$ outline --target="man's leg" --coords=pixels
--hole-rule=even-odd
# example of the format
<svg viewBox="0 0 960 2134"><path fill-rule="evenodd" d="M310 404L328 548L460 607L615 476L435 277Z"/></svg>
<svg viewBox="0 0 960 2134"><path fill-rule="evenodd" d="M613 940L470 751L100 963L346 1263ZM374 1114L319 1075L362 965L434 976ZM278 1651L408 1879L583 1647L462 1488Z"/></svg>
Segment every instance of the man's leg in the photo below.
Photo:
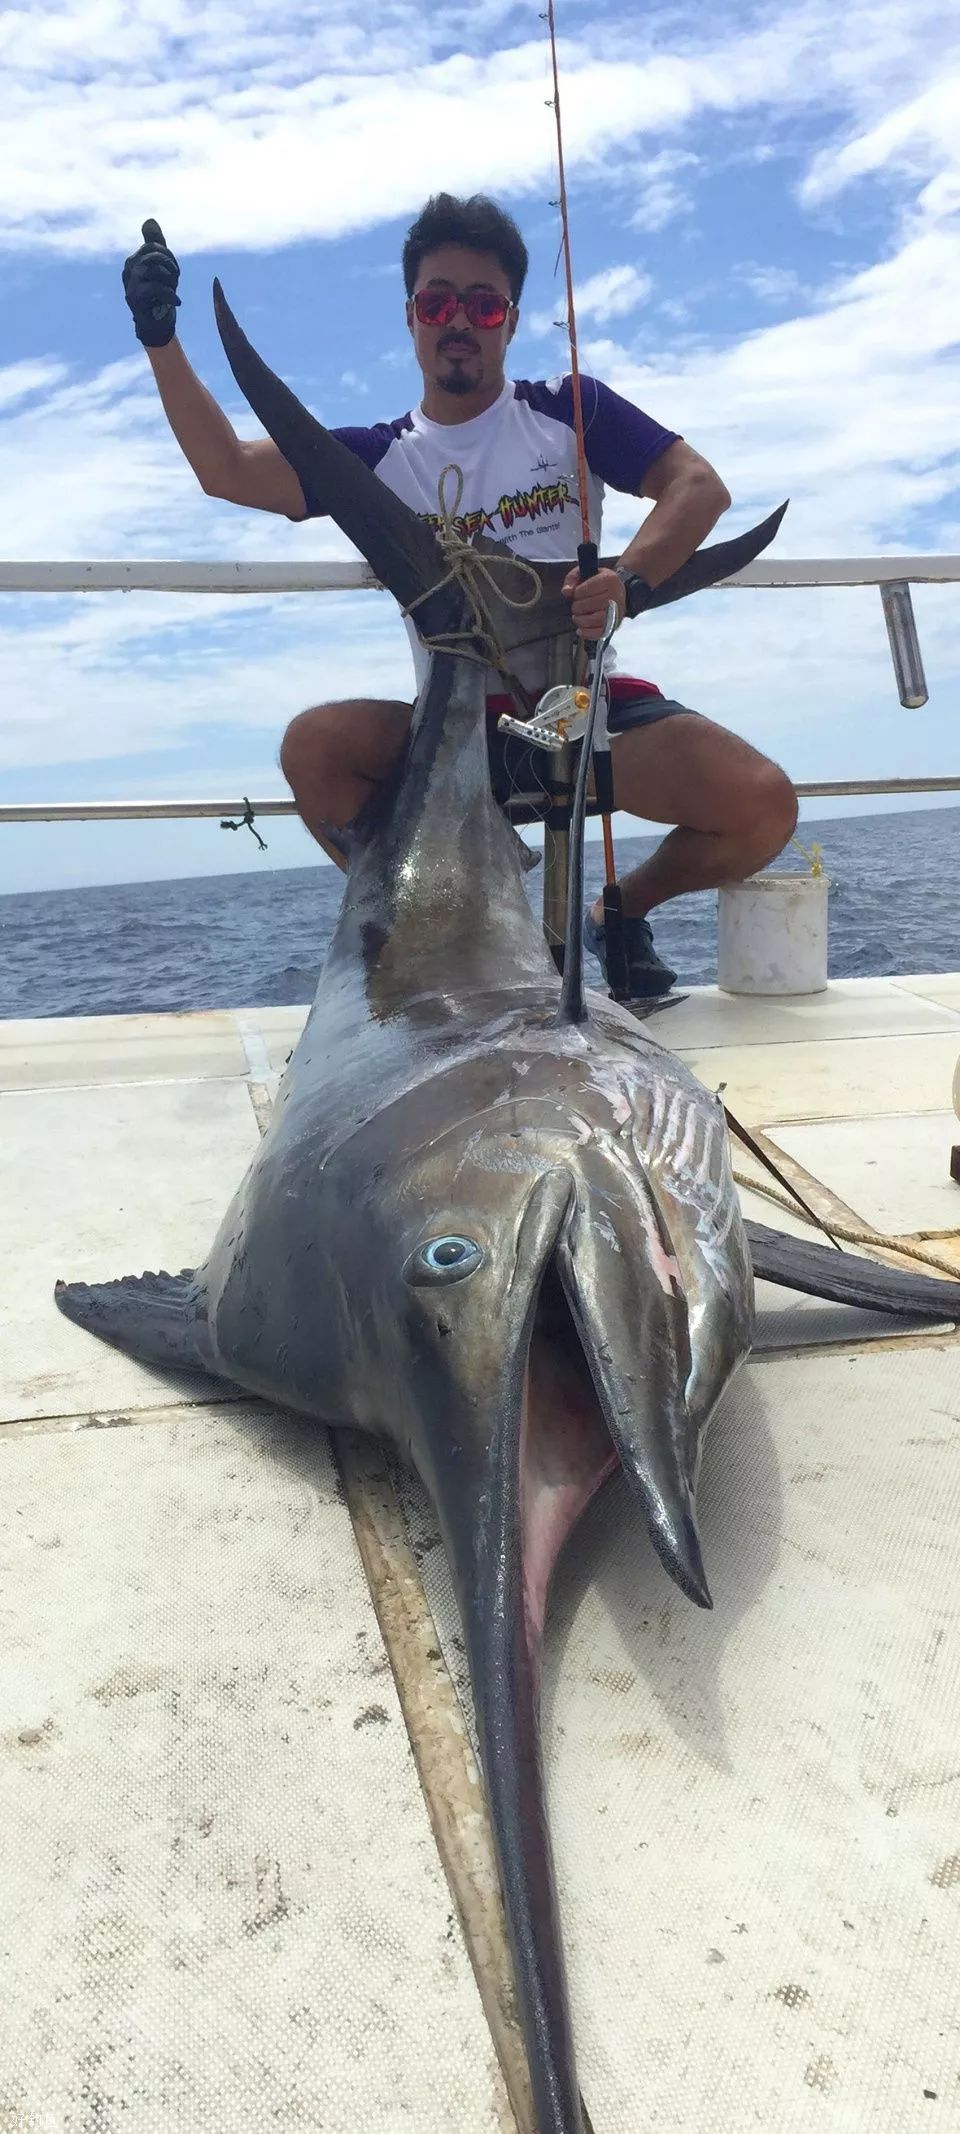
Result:
<svg viewBox="0 0 960 2134"><path fill-rule="evenodd" d="M743 740L695 713L680 712L647 725L639 725L611 737L616 807L653 821L676 824L654 854L620 883L625 914L643 916L671 897L744 879L769 863L789 841L797 821L797 798L786 774ZM602 899L593 906L593 917L602 917Z"/></svg>
<svg viewBox="0 0 960 2134"><path fill-rule="evenodd" d="M335 832L352 824L370 793L393 771L408 737L412 713L411 704L387 700L349 700L310 708L294 718L284 734L279 759L305 826L342 871L347 867L346 847L336 841Z"/></svg>

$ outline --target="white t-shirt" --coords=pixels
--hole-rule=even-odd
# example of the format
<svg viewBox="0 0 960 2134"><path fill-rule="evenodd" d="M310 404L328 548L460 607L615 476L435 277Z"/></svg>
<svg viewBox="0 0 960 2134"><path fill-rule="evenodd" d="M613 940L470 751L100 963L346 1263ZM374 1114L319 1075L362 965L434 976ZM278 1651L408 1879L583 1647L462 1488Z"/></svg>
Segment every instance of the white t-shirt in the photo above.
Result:
<svg viewBox="0 0 960 2134"><path fill-rule="evenodd" d="M535 560L574 561L582 535L571 378L566 376L538 382L506 380L498 399L480 415L458 424L438 424L417 408L390 422L336 429L332 432L420 516L436 524L439 519L439 484L444 467L455 465L462 472L464 492L453 523L464 540L482 533ZM589 485L589 516L592 539L600 541L604 487L638 495L647 469L678 437L600 382L583 376L581 388ZM419 686L428 658L408 622ZM456 478L448 475L443 494L449 512L456 492ZM306 494L308 516L321 514L314 500Z"/></svg>

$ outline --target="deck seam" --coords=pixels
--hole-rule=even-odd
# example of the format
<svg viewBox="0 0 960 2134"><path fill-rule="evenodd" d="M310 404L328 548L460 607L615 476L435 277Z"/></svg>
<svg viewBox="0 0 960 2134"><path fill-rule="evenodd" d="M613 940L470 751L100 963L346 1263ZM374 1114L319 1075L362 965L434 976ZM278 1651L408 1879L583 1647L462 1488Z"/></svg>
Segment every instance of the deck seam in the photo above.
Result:
<svg viewBox="0 0 960 2134"><path fill-rule="evenodd" d="M264 1406L269 1404L257 1402L256 1397L211 1380L211 1393L202 1398L161 1403L142 1409L112 1409L98 1408L31 1417L27 1415L0 1420L0 1440L7 1435L18 1437L33 1434L79 1432L86 1430L104 1430L137 1425L141 1422L163 1420L180 1413L195 1416L208 1407Z"/></svg>
<svg viewBox="0 0 960 2134"><path fill-rule="evenodd" d="M215 1082L245 1086L250 1078L246 1071L218 1074L204 1074L158 1075L146 1077L119 1077L111 1079L105 1077L96 1081L24 1083L0 1086L0 1099L107 1088L147 1088L191 1085L200 1083Z"/></svg>
<svg viewBox="0 0 960 2134"><path fill-rule="evenodd" d="M767 1034L756 1037L748 1037L734 1033L709 1043L693 1041L675 1044L668 1049L680 1056L701 1056L714 1052L722 1053L734 1050L750 1051L766 1047L801 1050L815 1046L858 1045L868 1043L896 1044L952 1038L960 1028L960 1014L956 1014L952 1024L947 1028L903 1031L888 1031L876 1030L838 1034L825 1033L800 1037L794 1033L781 1037Z"/></svg>

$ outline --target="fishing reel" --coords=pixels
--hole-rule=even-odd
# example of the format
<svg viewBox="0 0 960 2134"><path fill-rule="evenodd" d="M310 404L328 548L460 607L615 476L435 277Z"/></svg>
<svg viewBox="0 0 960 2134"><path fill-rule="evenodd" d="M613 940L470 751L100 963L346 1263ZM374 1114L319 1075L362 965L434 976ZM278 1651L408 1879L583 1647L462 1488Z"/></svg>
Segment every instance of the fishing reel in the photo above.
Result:
<svg viewBox="0 0 960 2134"><path fill-rule="evenodd" d="M568 745L582 738L587 722L591 701L591 688L570 684L557 684L547 689L539 700L531 717L524 721L506 714L498 718L498 729L539 749L559 754Z"/></svg>
<svg viewBox="0 0 960 2134"><path fill-rule="evenodd" d="M556 684L547 689L540 698L531 717L524 721L503 713L498 720L498 729L537 748L556 753L582 738L587 731L598 736L593 745L606 746L606 698L604 656L611 642L619 620L618 608L612 601L607 607L604 628L598 641L590 648L592 657L590 678L587 684ZM599 730L597 724L598 711L600 715Z"/></svg>

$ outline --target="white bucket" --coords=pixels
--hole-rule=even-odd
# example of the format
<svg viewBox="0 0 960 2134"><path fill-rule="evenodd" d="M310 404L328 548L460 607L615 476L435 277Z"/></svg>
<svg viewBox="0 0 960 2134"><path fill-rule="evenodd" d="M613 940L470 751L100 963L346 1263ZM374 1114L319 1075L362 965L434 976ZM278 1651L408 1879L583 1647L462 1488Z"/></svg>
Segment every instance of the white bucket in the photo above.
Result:
<svg viewBox="0 0 960 2134"><path fill-rule="evenodd" d="M721 888L718 897L718 986L731 994L770 996L801 995L825 991L827 984L827 932L829 881L825 875L770 871Z"/></svg>

